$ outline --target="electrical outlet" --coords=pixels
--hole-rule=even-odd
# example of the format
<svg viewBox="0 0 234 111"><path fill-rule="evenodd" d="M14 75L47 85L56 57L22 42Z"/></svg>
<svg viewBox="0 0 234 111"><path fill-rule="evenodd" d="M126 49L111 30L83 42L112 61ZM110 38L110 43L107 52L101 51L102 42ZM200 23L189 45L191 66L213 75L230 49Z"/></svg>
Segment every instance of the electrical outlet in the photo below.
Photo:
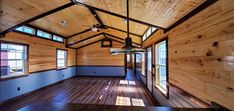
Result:
<svg viewBox="0 0 234 111"><path fill-rule="evenodd" d="M21 88L19 87L18 86L17 91L20 91Z"/></svg>

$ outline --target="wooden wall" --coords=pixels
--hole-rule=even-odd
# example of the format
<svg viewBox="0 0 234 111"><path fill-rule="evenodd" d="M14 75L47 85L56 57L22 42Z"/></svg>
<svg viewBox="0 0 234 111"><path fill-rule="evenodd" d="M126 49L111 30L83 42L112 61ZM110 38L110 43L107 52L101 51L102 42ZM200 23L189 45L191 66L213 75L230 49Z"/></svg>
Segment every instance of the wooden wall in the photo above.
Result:
<svg viewBox="0 0 234 111"><path fill-rule="evenodd" d="M120 54L121 55L111 55L109 49L110 48L101 48L100 43L98 42L94 44L93 44L77 50L77 65L85 65L90 66L88 65L95 66L124 66L124 55ZM117 47L118 48L123 47L123 44L118 43L113 41L113 43L112 41L113 47Z"/></svg>
<svg viewBox="0 0 234 111"><path fill-rule="evenodd" d="M0 40L7 41L9 41L19 43L29 44L29 61L28 66L29 64L29 70L28 68L29 73L46 70L55 69L56 67L56 48L68 49L68 66L75 66L76 64L75 59L76 59L75 55L76 53L74 49L69 49L65 48L65 44L52 41L43 39L37 37L29 36L27 35L14 32L9 32L11 33L6 34L5 38L1 38Z"/></svg>
<svg viewBox="0 0 234 111"><path fill-rule="evenodd" d="M169 40L169 82L183 89L193 95L208 103L213 101L226 107L230 109L234 110L234 54L234 14L234 5L233 0L218 0L216 3L201 12L178 26L172 30L165 34L159 31L153 35L153 37L144 42L143 45L145 47L151 45L161 39L168 36Z"/></svg>

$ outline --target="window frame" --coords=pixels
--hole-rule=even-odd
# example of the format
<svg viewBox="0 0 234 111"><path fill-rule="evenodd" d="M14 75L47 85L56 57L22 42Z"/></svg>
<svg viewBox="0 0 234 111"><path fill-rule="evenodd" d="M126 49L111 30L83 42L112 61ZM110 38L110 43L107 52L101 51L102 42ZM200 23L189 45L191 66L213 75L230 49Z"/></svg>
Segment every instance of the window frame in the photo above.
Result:
<svg viewBox="0 0 234 111"><path fill-rule="evenodd" d="M19 43L8 41L0 40L0 51L1 49L1 44L5 44L18 45L24 46L26 51L25 52L25 57L26 55L24 66L24 72L22 74L12 75L8 77L2 77L0 73L0 81L1 80L2 80L14 78L25 76L28 76L29 72L29 47L30 45L29 44ZM0 71L1 73L1 61L0 63ZM1 59L1 53L0 55L0 61Z"/></svg>
<svg viewBox="0 0 234 111"><path fill-rule="evenodd" d="M146 74L146 61L147 63L146 58L146 52L143 52L142 55L142 71L141 73L145 78ZM143 55L144 53L144 57ZM146 49L145 48L145 50L146 50ZM143 60L144 60L144 61L143 62Z"/></svg>
<svg viewBox="0 0 234 111"><path fill-rule="evenodd" d="M155 70L154 68L155 74L155 78L153 79L155 79L154 83L154 87L159 90L159 92L163 94L168 100L169 98L169 75L168 60L168 37L166 37L154 43L154 56L155 60L154 58L155 66ZM157 54L156 49L157 49L157 45L163 42L164 40L166 44L166 92L165 94L162 90L162 88L159 88L162 86L158 86L157 83L158 82L157 79L158 81L157 75L158 77L157 68L157 57L156 59Z"/></svg>
<svg viewBox="0 0 234 111"><path fill-rule="evenodd" d="M56 48L56 69L59 70L63 69L67 69L68 65L68 53L67 49L64 49ZM61 51L65 51L66 52L65 65L64 67L58 67L58 53L59 49Z"/></svg>
<svg viewBox="0 0 234 111"><path fill-rule="evenodd" d="M14 31L21 33L32 35L36 35L37 30L31 27L27 26L20 26L23 28L27 28L32 29L33 33L28 33L24 31L23 31L18 30L16 29L21 27L17 27Z"/></svg>
<svg viewBox="0 0 234 111"><path fill-rule="evenodd" d="M144 33L142 37L142 42L146 41L146 40L152 36L156 31L157 33L158 28L155 27L150 27L150 25ZM148 34L150 30L150 34L148 36ZM153 29L154 28L154 31Z"/></svg>
<svg viewBox="0 0 234 111"><path fill-rule="evenodd" d="M11 32L15 32L27 35L38 38L46 40L49 40L54 42L63 43L64 44L65 43L65 39L64 36L59 35L49 31L47 31L43 29L30 25L22 25L24 26L19 26L22 27L26 27L30 28L34 30L34 33L33 34L24 32L22 31L17 30L15 29L20 28L18 27L16 28ZM37 35L38 31L43 31L41 32L46 33L50 35L51 37L52 38L48 38L40 36ZM61 37L63 40L62 39L63 42L58 41L53 39L53 36Z"/></svg>
<svg viewBox="0 0 234 111"><path fill-rule="evenodd" d="M64 38L57 35L52 35L52 40L54 41L63 43L64 42ZM61 38L63 40L61 41L55 40L54 38Z"/></svg>
<svg viewBox="0 0 234 111"><path fill-rule="evenodd" d="M52 38L53 35L47 32L41 30L37 30L37 31L36 35L41 38L52 40L53 40L53 36ZM44 35L47 34L49 35L49 38L48 38L44 36L43 35ZM42 35L42 36L38 35L39 32L43 34Z"/></svg>
<svg viewBox="0 0 234 111"><path fill-rule="evenodd" d="M126 58L127 61L125 62L130 63L131 61L131 54L129 53L128 52L126 57L127 59Z"/></svg>

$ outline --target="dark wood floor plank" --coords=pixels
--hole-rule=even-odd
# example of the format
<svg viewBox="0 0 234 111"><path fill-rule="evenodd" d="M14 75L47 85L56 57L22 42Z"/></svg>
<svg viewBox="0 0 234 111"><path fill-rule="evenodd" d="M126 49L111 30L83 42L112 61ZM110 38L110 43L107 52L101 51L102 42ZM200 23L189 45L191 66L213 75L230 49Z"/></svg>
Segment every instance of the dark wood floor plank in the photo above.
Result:
<svg viewBox="0 0 234 111"><path fill-rule="evenodd" d="M134 75L130 72L129 72L127 77L125 78L111 77L76 77L68 79L58 83L58 84L47 87L40 90L13 100L7 102L0 105L0 109L1 111L18 109L30 104L35 103L42 102L42 103L46 102L63 103L70 103L91 104L98 104L115 105L116 103L116 99L118 96L121 97L126 97L131 99L129 100L136 99L142 99L146 107L147 106L152 106L159 105L151 98L153 98L140 81L136 79ZM120 80L133 81L137 84L134 85L126 84L120 84Z"/></svg>

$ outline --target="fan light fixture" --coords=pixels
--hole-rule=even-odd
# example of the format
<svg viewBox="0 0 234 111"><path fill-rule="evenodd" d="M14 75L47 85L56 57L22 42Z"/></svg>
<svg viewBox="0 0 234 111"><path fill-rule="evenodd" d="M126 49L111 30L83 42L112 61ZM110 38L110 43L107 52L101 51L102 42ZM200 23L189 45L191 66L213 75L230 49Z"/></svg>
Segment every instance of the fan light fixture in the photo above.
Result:
<svg viewBox="0 0 234 111"><path fill-rule="evenodd" d="M92 27L92 31L96 32L98 29L96 27Z"/></svg>
<svg viewBox="0 0 234 111"><path fill-rule="evenodd" d="M120 49L112 51L111 54L115 55L118 54L134 53L145 52L145 49L143 49L135 47L132 46L132 40L129 35L129 0L125 0L127 1L127 18L125 19L127 24L127 38L125 38L125 46Z"/></svg>

